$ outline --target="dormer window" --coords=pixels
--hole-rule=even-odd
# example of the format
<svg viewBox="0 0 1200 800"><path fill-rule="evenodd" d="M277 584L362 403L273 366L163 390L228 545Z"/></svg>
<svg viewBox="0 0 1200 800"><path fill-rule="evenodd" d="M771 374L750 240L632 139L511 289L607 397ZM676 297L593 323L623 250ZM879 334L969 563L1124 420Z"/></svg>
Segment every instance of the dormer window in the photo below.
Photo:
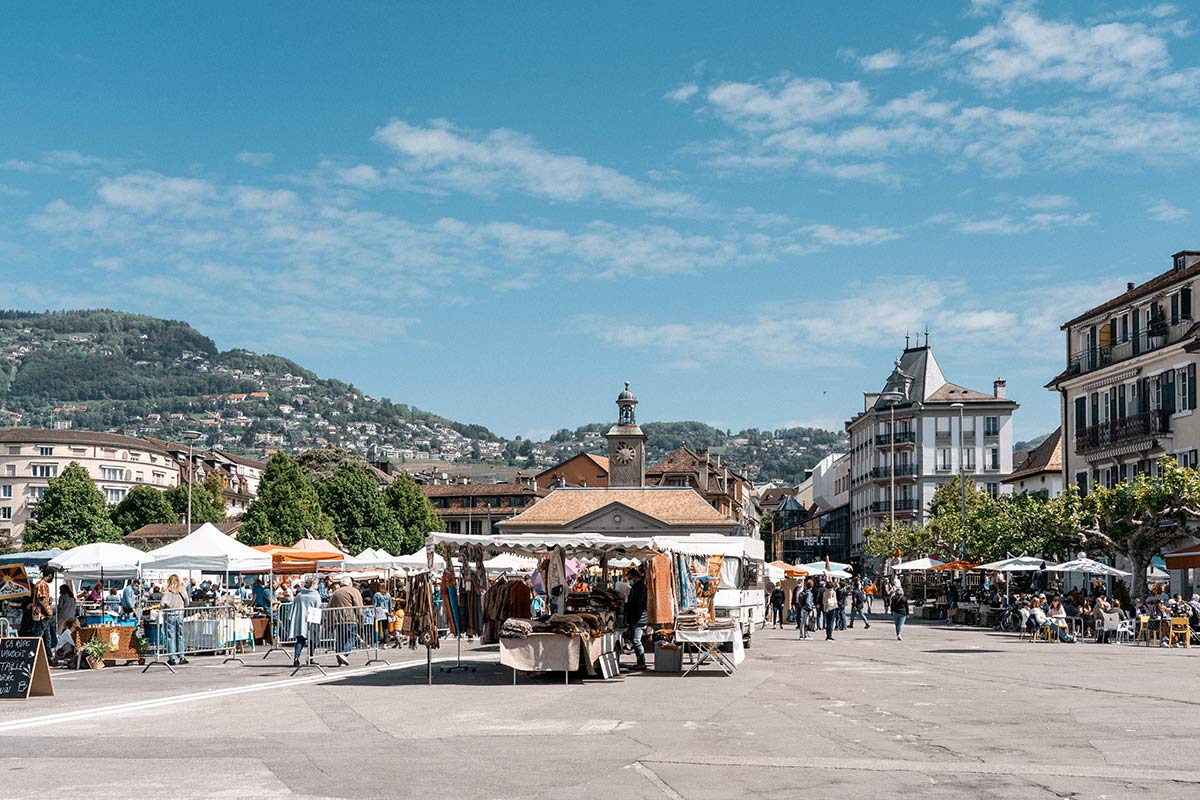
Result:
<svg viewBox="0 0 1200 800"><path fill-rule="evenodd" d="M1185 267L1186 260L1184 255L1180 254L1180 255L1175 256L1174 263L1174 268L1178 271L1184 269Z"/></svg>

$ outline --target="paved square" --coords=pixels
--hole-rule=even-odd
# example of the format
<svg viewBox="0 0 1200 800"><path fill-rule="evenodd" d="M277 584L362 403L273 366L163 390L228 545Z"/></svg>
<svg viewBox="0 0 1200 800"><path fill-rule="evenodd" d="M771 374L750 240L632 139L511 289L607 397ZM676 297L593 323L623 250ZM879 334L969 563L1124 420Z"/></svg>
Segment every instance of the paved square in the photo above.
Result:
<svg viewBox="0 0 1200 800"><path fill-rule="evenodd" d="M478 673L434 674L434 687L425 686L424 652L388 651L392 667L333 670L327 681L311 674L291 680L282 655L225 666L203 659L177 675L124 669L56 674L56 698L0 706L0 797L36 796L262 798L293 797L547 798L840 798L1200 798L1200 768L1193 753L1200 728L1199 648L1192 651L1094 645L1029 644L1009 634L911 623L903 642L896 642L890 625L879 617L869 630L844 631L834 642L796 640L794 630L758 632L743 667L730 679L713 672L689 676L634 674L619 682L562 683L561 675L518 679L495 664L495 648L480 649ZM453 647L437 654L453 661Z"/></svg>

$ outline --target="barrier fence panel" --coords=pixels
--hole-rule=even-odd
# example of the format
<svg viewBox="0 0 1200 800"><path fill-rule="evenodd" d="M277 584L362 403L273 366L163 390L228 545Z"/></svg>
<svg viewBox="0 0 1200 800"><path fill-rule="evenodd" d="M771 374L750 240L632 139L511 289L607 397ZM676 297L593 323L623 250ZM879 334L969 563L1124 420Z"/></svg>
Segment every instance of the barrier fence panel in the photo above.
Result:
<svg viewBox="0 0 1200 800"><path fill-rule="evenodd" d="M244 662L237 653L238 644L245 644L253 652L254 646L252 621L248 618L239 617L232 606L215 606L156 610L147 624L147 637L151 644L153 658L147 662L143 672L156 665L162 665L174 672L171 662L190 655L223 653L226 657L222 663L233 661Z"/></svg>
<svg viewBox="0 0 1200 800"><path fill-rule="evenodd" d="M271 613L271 645L263 656L264 660L275 652L282 652L291 653L295 640L291 633L292 623L292 612L293 606L292 601L275 605Z"/></svg>
<svg viewBox="0 0 1200 800"><path fill-rule="evenodd" d="M324 666L316 660L321 657L340 656L347 658L354 652L366 652L369 656L366 665L378 662L387 663L379 654L379 649L387 640L381 638L381 631L387 628L376 624L374 606L355 606L351 607L311 609L304 625L306 635L293 640L293 647L300 644L300 653L305 655L297 655L298 664L294 672L305 667L313 667L324 673Z"/></svg>

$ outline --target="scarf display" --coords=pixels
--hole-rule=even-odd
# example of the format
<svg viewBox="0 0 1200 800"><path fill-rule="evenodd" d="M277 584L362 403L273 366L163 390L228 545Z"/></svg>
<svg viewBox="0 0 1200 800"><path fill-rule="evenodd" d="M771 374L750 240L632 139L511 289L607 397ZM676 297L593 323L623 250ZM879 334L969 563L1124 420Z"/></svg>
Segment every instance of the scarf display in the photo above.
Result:
<svg viewBox="0 0 1200 800"><path fill-rule="evenodd" d="M419 573L408 578L406 589L406 603L403 627L403 636L407 638L409 647L414 650L418 644L431 648L439 648L439 634L436 610L433 597L433 579L429 573Z"/></svg>

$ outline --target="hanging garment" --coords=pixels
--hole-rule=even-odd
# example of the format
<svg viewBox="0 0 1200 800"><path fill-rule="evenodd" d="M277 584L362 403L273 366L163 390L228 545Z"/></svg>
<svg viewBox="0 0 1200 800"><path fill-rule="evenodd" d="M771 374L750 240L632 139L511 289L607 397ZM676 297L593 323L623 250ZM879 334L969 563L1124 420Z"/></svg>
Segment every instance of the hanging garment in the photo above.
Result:
<svg viewBox="0 0 1200 800"><path fill-rule="evenodd" d="M671 624L674 619L674 604L672 588L673 576L672 560L667 554L660 554L646 561L647 609L647 617L649 624Z"/></svg>
<svg viewBox="0 0 1200 800"><path fill-rule="evenodd" d="M453 567L447 561L447 568L441 577L441 593L448 606L447 620L450 633L458 637L462 629L457 582Z"/></svg>
<svg viewBox="0 0 1200 800"><path fill-rule="evenodd" d="M565 558L565 552L561 546L556 546L549 552L546 581L546 587L551 613L555 614L564 613L566 606L567 584Z"/></svg>

